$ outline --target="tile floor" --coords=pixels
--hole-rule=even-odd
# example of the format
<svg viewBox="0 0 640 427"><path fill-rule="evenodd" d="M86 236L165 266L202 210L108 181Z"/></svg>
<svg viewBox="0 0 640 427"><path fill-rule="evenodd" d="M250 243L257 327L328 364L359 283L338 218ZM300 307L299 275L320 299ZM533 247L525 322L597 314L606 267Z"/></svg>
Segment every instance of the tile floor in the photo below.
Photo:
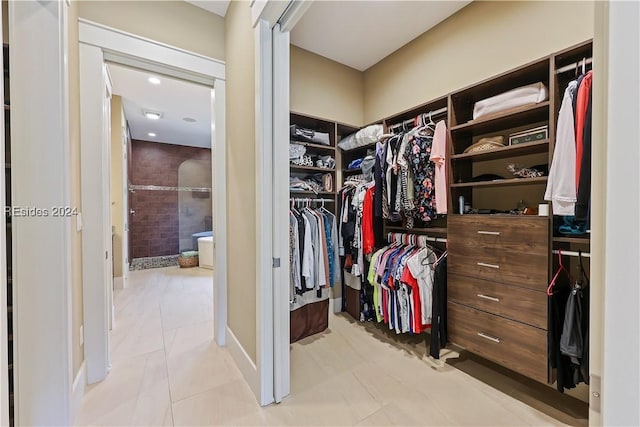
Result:
<svg viewBox="0 0 640 427"><path fill-rule="evenodd" d="M280 404L261 409L225 348L218 348L213 341L212 288L211 271L197 268L181 269L175 267L131 272L128 288L115 293L116 323L111 335L111 371L105 381L88 387L75 425L127 426L132 425L182 426L193 425L274 426L287 425L358 426L481 425L538 426L571 424L586 425L586 421L579 415L558 409L556 397L548 401L519 397L523 387L504 378L492 387L448 363L429 361L421 336L400 340L373 325L358 325L346 315L330 315L330 329L326 332L291 345L292 395ZM481 364L466 371L484 372ZM463 359L461 365L474 365L475 361Z"/></svg>

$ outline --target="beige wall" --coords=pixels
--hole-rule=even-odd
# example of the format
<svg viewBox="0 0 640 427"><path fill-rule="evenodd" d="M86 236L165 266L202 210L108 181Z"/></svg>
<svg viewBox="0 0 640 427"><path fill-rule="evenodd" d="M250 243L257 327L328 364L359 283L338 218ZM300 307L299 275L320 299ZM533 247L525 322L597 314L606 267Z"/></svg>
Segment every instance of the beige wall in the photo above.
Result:
<svg viewBox="0 0 640 427"><path fill-rule="evenodd" d="M123 206L123 185L122 181L123 155L122 129L123 125L122 120L122 97L114 94L111 101L111 178L110 188L111 192L111 223L114 228L113 245L113 273L114 277L123 277L123 257L122 243L124 229Z"/></svg>
<svg viewBox="0 0 640 427"><path fill-rule="evenodd" d="M295 112L355 126L360 126L364 124L364 77L362 72L346 66L292 45L290 60L290 109Z"/></svg>
<svg viewBox="0 0 640 427"><path fill-rule="evenodd" d="M68 21L69 29L69 110L70 127L69 131L71 176L71 206L81 208L80 133L80 96L78 28L77 22L78 4L72 1L69 11ZM82 245L81 232L77 232L74 226L71 231L72 273L72 359L74 378L84 360L83 348L80 346L79 329L83 322L82 258Z"/></svg>
<svg viewBox="0 0 640 427"><path fill-rule="evenodd" d="M370 122L392 115L523 64L593 37L594 2L535 1L495 2L474 2L445 21L364 72L364 122Z"/></svg>
<svg viewBox="0 0 640 427"><path fill-rule="evenodd" d="M142 1L92 1L84 0L79 2L79 14L81 18L97 22L107 26L115 28L213 58L224 60L225 56L224 35L224 18L182 1L156 1L152 0Z"/></svg>
<svg viewBox="0 0 640 427"><path fill-rule="evenodd" d="M226 121L227 179L228 255L228 325L231 330L252 360L256 361L256 238L255 145L255 118L254 39L249 2L241 1L233 1L230 5L226 17L225 37L226 65Z"/></svg>

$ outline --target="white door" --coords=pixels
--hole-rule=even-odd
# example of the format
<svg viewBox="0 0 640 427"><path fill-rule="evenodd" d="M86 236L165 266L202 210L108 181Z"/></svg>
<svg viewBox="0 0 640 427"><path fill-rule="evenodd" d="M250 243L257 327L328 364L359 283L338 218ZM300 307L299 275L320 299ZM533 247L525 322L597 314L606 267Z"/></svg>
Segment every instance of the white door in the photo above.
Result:
<svg viewBox="0 0 640 427"><path fill-rule="evenodd" d="M122 205L123 209L122 213L123 223L123 228L121 244L122 246L122 269L123 287L126 287L129 271L129 219L128 180L128 151L129 131L123 108L122 113L122 142Z"/></svg>
<svg viewBox="0 0 640 427"><path fill-rule="evenodd" d="M105 220L103 224L105 258L104 259L104 272L109 311L109 330L113 329L115 309L113 298L114 285L113 274L113 261L112 257L113 245L113 233L111 217L111 193L110 189L111 143L111 113L112 83L106 65L102 65L106 84L103 111L104 116L103 125L104 125L103 138L101 145L103 166L102 171L103 207L103 213ZM107 360L110 365L110 359L109 352L107 352ZM109 335L107 338L107 348L109 348Z"/></svg>

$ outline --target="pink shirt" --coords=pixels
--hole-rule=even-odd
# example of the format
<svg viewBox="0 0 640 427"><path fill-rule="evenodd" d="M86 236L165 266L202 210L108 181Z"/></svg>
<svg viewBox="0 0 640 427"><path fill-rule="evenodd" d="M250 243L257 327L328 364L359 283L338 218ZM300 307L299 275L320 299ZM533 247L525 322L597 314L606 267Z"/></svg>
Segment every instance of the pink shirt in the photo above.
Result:
<svg viewBox="0 0 640 427"><path fill-rule="evenodd" d="M435 190L436 212L439 214L447 214L447 173L446 162L447 140L447 128L444 120L442 120L437 123L435 128L430 159L435 165Z"/></svg>

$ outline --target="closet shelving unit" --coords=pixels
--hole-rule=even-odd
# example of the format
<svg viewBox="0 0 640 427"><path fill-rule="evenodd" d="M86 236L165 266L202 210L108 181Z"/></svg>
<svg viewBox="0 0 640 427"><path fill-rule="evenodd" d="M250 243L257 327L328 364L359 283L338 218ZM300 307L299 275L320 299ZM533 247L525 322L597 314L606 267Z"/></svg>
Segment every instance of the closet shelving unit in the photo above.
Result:
<svg viewBox="0 0 640 427"><path fill-rule="evenodd" d="M7 312L8 320L7 324L8 350L9 405L9 418L10 426L14 426L14 385L13 354L13 309L12 256L12 225L10 216L6 216L6 259L2 262L6 262L7 280ZM9 73L9 48L8 44L3 44L3 65L4 87L4 113L5 135L5 144L4 148L5 156L5 206L11 206L11 153L10 108Z"/></svg>
<svg viewBox="0 0 640 427"><path fill-rule="evenodd" d="M441 120L445 120L448 129L448 117L449 107L448 98L445 96L430 101L392 116L385 118L383 122L385 133L393 133L394 126L408 122L422 114L431 115L432 121L436 123ZM416 219L413 228L409 229L406 226L406 218L403 218L401 223L388 220L384 220L384 233L385 237L389 232L400 232L414 234L437 235L437 237L446 237L447 231L447 222L446 215L439 215L427 224ZM408 124L407 129L413 127Z"/></svg>
<svg viewBox="0 0 640 427"><path fill-rule="evenodd" d="M333 121L294 112L290 112L290 123L312 130L329 134L330 145L325 145L291 140L290 142L306 146L306 155L317 156L324 156L329 155L335 159L336 167L332 169L313 166L300 166L290 163L289 167L290 175L304 179L311 175L319 173L331 173L333 185L332 191L322 191L318 192L308 191L290 191L290 198L315 199L331 200L331 202L323 203L324 207L336 215L338 207L337 191L340 187L340 183L342 179L342 172L339 168L340 164L340 153L336 146L341 138L358 130L358 128ZM291 312L291 325L295 322L307 322L308 326L303 334L291 334L291 340L297 340L318 333L325 329L327 325L324 319L328 320L328 301L321 301L309 304ZM336 294L338 287L333 287L331 298L341 297Z"/></svg>

